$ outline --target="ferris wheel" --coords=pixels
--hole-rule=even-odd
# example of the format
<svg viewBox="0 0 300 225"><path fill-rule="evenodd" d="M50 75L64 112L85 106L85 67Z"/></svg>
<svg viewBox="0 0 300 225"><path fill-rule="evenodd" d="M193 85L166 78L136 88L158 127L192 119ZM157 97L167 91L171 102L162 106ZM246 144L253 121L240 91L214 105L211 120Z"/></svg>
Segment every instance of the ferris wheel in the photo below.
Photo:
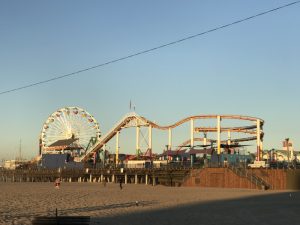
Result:
<svg viewBox="0 0 300 225"><path fill-rule="evenodd" d="M46 121L43 126L41 134L41 147L43 152L47 152L47 150L55 143L65 140L76 140L77 145L86 150L90 145L91 140L97 141L100 136L100 129L98 123L94 117L84 110L78 107L66 107L58 110L51 114Z"/></svg>

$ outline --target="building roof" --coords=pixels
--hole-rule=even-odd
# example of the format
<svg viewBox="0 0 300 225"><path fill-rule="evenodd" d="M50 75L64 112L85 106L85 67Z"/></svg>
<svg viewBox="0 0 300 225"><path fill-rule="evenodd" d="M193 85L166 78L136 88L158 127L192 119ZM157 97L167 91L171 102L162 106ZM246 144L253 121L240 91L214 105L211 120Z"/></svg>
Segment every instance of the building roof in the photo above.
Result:
<svg viewBox="0 0 300 225"><path fill-rule="evenodd" d="M67 150L82 149L84 148L77 143L77 141L80 139L76 138L72 138L68 139L58 140L53 143L49 146L44 149L51 150Z"/></svg>
<svg viewBox="0 0 300 225"><path fill-rule="evenodd" d="M64 146L68 146L72 144L79 139L74 139L70 138L72 139L67 139L59 140L51 144L49 147Z"/></svg>
<svg viewBox="0 0 300 225"><path fill-rule="evenodd" d="M188 151L186 150L188 149L181 150L175 151L177 150L169 150L164 152L159 156L178 156L176 155L187 156L193 154L210 154L212 153L212 149L208 148L209 149L193 149L193 148Z"/></svg>

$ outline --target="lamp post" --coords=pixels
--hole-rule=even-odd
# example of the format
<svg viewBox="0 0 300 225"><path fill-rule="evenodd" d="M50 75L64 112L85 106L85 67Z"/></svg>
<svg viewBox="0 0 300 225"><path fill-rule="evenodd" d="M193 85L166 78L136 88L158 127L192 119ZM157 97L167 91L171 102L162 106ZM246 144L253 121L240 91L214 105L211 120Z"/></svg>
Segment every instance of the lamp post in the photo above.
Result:
<svg viewBox="0 0 300 225"><path fill-rule="evenodd" d="M287 138L285 139L286 143L287 152L288 160L288 169L290 166L290 158L289 145L289 138Z"/></svg>
<svg viewBox="0 0 300 225"><path fill-rule="evenodd" d="M243 146L244 154L243 158L244 162L244 168L246 168L246 148L244 147Z"/></svg>

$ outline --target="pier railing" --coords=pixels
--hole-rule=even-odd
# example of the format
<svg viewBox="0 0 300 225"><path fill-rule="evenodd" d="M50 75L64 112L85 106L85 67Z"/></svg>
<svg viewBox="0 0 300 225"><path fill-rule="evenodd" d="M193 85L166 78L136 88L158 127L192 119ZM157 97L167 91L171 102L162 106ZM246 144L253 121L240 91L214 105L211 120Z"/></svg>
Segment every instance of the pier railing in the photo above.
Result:
<svg viewBox="0 0 300 225"><path fill-rule="evenodd" d="M191 166L190 164L186 164L170 163L170 164L157 168L118 168L113 166L104 168L65 169L20 169L12 170L0 169L0 181L5 182L53 182L58 178L65 182L101 182L105 181L112 182L119 182L120 180L125 183L130 183L163 184L171 186L181 186L194 170L200 171L204 168L216 168L225 167L215 163L199 164L196 163ZM272 189L272 186L259 176L241 166L235 165L228 165L227 167L237 175L247 179L259 189Z"/></svg>
<svg viewBox="0 0 300 225"><path fill-rule="evenodd" d="M5 182L54 182L58 177L64 182L115 182L132 183L159 184L163 184L171 186L180 186L189 172L191 168L182 168L166 167L164 168L153 168L149 169L145 168L141 169L135 168L112 168L94 169L90 168L80 169L52 169L54 170L46 169L22 170L0 170L0 181Z"/></svg>

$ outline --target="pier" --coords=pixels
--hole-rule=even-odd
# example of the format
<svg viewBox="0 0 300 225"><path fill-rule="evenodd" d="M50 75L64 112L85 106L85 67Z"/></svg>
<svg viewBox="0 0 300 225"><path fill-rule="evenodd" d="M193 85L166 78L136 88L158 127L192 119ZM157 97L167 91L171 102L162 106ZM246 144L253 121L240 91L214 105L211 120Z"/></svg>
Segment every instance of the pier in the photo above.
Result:
<svg viewBox="0 0 300 225"><path fill-rule="evenodd" d="M300 189L300 169L247 169L240 167L207 167L205 168L187 168L135 169L131 168L123 169L59 169L51 170L47 169L31 170L0 170L0 182L54 182L58 177L63 182L69 182L110 183L137 184L152 185L163 185L177 187L181 186L206 187L231 188L239 188L271 190Z"/></svg>

